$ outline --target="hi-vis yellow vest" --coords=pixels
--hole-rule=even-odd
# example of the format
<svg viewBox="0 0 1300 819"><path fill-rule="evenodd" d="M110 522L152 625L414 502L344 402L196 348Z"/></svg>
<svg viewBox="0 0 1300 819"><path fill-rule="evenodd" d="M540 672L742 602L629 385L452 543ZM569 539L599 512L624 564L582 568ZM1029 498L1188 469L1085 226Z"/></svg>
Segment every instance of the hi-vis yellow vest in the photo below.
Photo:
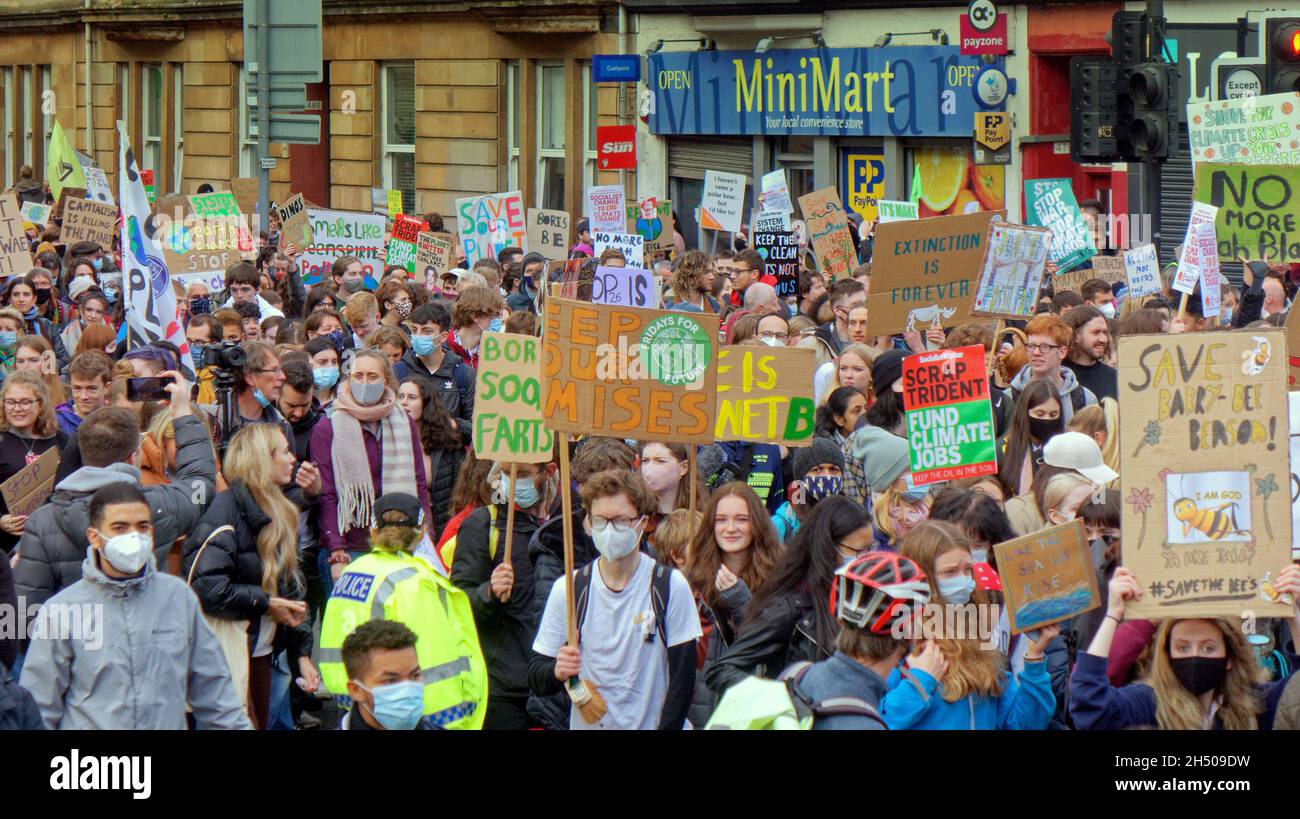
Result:
<svg viewBox="0 0 1300 819"><path fill-rule="evenodd" d="M488 692L488 677L468 597L420 559L405 553L388 553L375 551L354 560L336 582L326 608L322 626L319 666L324 684L333 694L346 696L348 677L341 658L342 641L359 625L375 618L401 622L417 634L416 650L424 681L424 714L446 729L480 729L484 721Z"/></svg>

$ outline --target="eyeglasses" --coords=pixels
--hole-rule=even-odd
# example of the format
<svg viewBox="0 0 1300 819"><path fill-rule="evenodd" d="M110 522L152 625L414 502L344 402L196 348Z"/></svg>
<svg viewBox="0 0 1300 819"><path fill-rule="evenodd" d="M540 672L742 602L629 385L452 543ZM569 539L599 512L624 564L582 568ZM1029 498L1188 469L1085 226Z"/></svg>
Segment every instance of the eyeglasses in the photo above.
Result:
<svg viewBox="0 0 1300 819"><path fill-rule="evenodd" d="M260 369L254 370L255 373L262 374L283 374L283 371L281 367L277 366L278 367L267 369Z"/></svg>
<svg viewBox="0 0 1300 819"><path fill-rule="evenodd" d="M758 335L760 339L767 340L776 340L780 342L785 342L789 340L790 336L784 333L768 331L770 332L760 332Z"/></svg>
<svg viewBox="0 0 1300 819"><path fill-rule="evenodd" d="M1032 353L1039 352L1048 352L1061 349L1063 345L1030 343L1025 345L1028 352Z"/></svg>
<svg viewBox="0 0 1300 819"><path fill-rule="evenodd" d="M31 408L37 403L36 399L4 399L4 407L7 409L19 409L26 410Z"/></svg>
<svg viewBox="0 0 1300 819"><path fill-rule="evenodd" d="M644 516L636 518L627 518L627 517L612 519L605 518L593 515L591 518L592 529L596 531L602 531L609 526L613 526L615 532L622 533L628 532L636 528L644 518Z"/></svg>

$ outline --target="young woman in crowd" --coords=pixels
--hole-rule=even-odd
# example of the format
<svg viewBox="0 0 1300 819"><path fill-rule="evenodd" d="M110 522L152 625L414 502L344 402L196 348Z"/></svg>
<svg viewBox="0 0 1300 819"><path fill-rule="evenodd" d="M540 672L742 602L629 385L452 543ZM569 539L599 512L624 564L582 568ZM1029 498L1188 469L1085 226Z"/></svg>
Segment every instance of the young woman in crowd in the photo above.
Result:
<svg viewBox="0 0 1300 819"><path fill-rule="evenodd" d="M29 272L27 277L35 292L37 314L48 321L53 330L59 330L68 319L69 312L59 298L59 294L54 288L54 281L53 276L49 270L43 267L36 267Z"/></svg>
<svg viewBox="0 0 1300 819"><path fill-rule="evenodd" d="M658 442L644 442L640 444L639 457L641 474L657 497L660 515L665 515L677 509L688 509L690 502L690 489L692 479L696 484L696 508L701 510L708 501L707 490L696 476L689 475L689 445Z"/></svg>
<svg viewBox="0 0 1300 819"><path fill-rule="evenodd" d="M840 446L828 439L815 437L809 446L794 449L791 457L793 482L790 497L771 517L780 542L787 543L816 504L828 497L842 494L844 460Z"/></svg>
<svg viewBox="0 0 1300 819"><path fill-rule="evenodd" d="M65 367L70 358L62 343L57 327L48 319L39 314L36 301L36 287L27 275L10 279L5 291L4 300L6 305L17 310L23 319L26 333L41 336L49 340L57 358L59 367Z"/></svg>
<svg viewBox="0 0 1300 819"><path fill-rule="evenodd" d="M838 567L859 553L871 548L874 536L871 518L864 506L844 497L832 496L817 505L786 548L762 584L755 591L738 636L705 673L705 683L717 695L750 674L774 678L793 662L822 660L833 654L838 628L825 604Z"/></svg>
<svg viewBox="0 0 1300 819"><path fill-rule="evenodd" d="M310 358L315 388L315 397L323 410L331 405L335 398L340 377L339 352L333 341L324 335L307 340L302 349Z"/></svg>
<svg viewBox="0 0 1300 819"><path fill-rule="evenodd" d="M873 362L877 356L875 351L863 344L854 343L846 346L835 360L831 378L823 390L821 396L823 404L831 393L842 387L854 388L866 398L872 394L872 372Z"/></svg>
<svg viewBox="0 0 1300 819"><path fill-rule="evenodd" d="M1011 422L1007 433L999 443L999 478L1010 497L1029 492L1034 475L1042 465L1042 450L1050 438L1062 431L1061 406L1055 387L1047 380L1030 381L1021 393L1013 408Z"/></svg>
<svg viewBox="0 0 1300 819"><path fill-rule="evenodd" d="M40 336L28 334L21 337L18 343L14 359L14 370L29 370L40 375L45 383L49 397L56 407L67 400L66 391L59 377L56 358L49 341Z"/></svg>
<svg viewBox="0 0 1300 819"><path fill-rule="evenodd" d="M97 324L85 327L78 341L75 351L77 355L90 351L94 351L106 354L111 358L116 348L116 331L108 325ZM0 338L4 331L4 311L0 310Z"/></svg>
<svg viewBox="0 0 1300 819"><path fill-rule="evenodd" d="M979 616L951 617L924 617L919 625L922 640L903 664L892 673L886 683L889 690L881 702L881 714L890 729L1039 730L1046 728L1056 707L1045 656L1045 645L1060 632L1058 626L1044 627L1029 645L1023 670L1017 679L1006 667L1006 658L969 630ZM930 605L963 606L970 602L975 588L969 539L955 524L929 520L914 529L900 544L900 554L914 561L925 573L931 586Z"/></svg>
<svg viewBox="0 0 1300 819"><path fill-rule="evenodd" d="M1103 462L1109 468L1117 472L1119 468L1119 412L1118 403L1113 399L1108 397L1100 400L1098 404L1085 407L1076 412L1068 424L1068 430L1082 433L1092 438L1100 448Z"/></svg>
<svg viewBox="0 0 1300 819"><path fill-rule="evenodd" d="M62 451L69 441L69 437L59 429L51 400L43 379L37 371L10 371L0 389L0 407L3 413L0 417L0 483L8 480L52 447ZM11 515L6 501L0 495L0 550L11 552L23 532L28 515Z"/></svg>
<svg viewBox="0 0 1300 819"><path fill-rule="evenodd" d="M1151 648L1153 662L1142 681L1116 688L1107 677L1107 661L1117 629L1124 620L1126 604L1144 597L1143 585L1130 569L1118 568L1108 585L1105 615L1085 653L1079 655L1071 680L1070 714L1077 730L1117 730L1140 727L1155 727L1165 730L1251 730L1272 728L1274 706L1287 679L1264 685L1264 672L1237 618L1168 618L1160 621ZM1283 569L1273 583L1276 590L1300 601L1300 566L1292 564ZM1300 608L1289 621L1293 641L1300 632Z"/></svg>
<svg viewBox="0 0 1300 819"><path fill-rule="evenodd" d="M394 327L400 327L410 316L412 309L412 299L406 283L399 278L387 278L377 290L376 297L379 303L381 315L380 323L385 326Z"/></svg>
<svg viewBox="0 0 1300 819"><path fill-rule="evenodd" d="M931 498L927 486L917 486L912 482L910 473L906 473L893 480L883 493L873 494L872 514L876 532L876 547L897 551L899 542L917 525L929 517Z"/></svg>
<svg viewBox="0 0 1300 819"><path fill-rule="evenodd" d="M841 386L829 392L824 403L817 407L815 419L815 436L832 440L838 446L842 446L855 429L858 420L867 409L867 397L857 388L850 386Z"/></svg>
<svg viewBox="0 0 1300 819"><path fill-rule="evenodd" d="M230 486L216 498L185 543L183 569L208 616L247 622L249 675L248 700L250 715L261 730L268 726L272 689L272 654L288 650L291 665L313 690L321 679L311 661L312 633L306 625L305 582L298 562L297 539L300 505L306 506L301 489L292 481L296 458L279 425L258 423L243 427L230 439L221 468Z"/></svg>
<svg viewBox="0 0 1300 819"><path fill-rule="evenodd" d="M76 299L76 317L68 322L62 329L60 336L66 350L76 350L82 334L87 327L104 324L109 307L106 297L95 288L81 292Z"/></svg>
<svg viewBox="0 0 1300 819"><path fill-rule="evenodd" d="M996 568L996 559L993 548L997 544L1013 539L1017 536L1000 504L988 495L972 490L949 485L937 493L930 508L928 520L949 522L958 526L969 540L972 559L976 564L987 563Z"/></svg>
<svg viewBox="0 0 1300 819"><path fill-rule="evenodd" d="M435 536L445 527L451 516L450 508L453 489L465 451L457 424L440 400L436 398L431 384L426 378L412 376L401 380L397 393L398 403L417 424L428 483L432 521L429 531Z"/></svg>

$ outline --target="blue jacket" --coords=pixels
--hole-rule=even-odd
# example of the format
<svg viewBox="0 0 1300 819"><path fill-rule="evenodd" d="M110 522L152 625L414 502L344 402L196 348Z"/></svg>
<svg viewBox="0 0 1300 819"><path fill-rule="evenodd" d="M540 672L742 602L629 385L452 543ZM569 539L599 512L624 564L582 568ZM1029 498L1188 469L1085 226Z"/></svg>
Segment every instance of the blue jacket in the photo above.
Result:
<svg viewBox="0 0 1300 819"><path fill-rule="evenodd" d="M1008 670L1003 672L1003 694L998 697L971 695L953 702L943 700L940 682L921 669L909 668L904 675L898 667L891 673L887 682L888 692L882 700L882 714L890 730L911 729L934 730L954 729L969 730L1041 730L1046 729L1056 708L1045 661L1026 663L1018 682Z"/></svg>
<svg viewBox="0 0 1300 819"><path fill-rule="evenodd" d="M748 484L764 502L769 513L775 512L785 502L785 486L781 463L781 455L779 445L738 441L727 441L718 443L725 454L725 462L740 466L744 465L746 448L750 446Z"/></svg>
<svg viewBox="0 0 1300 819"><path fill-rule="evenodd" d="M781 543L788 543L800 527L800 522L788 500L772 515L772 521Z"/></svg>
<svg viewBox="0 0 1300 819"><path fill-rule="evenodd" d="M838 650L833 656L810 666L799 683L799 690L813 702L821 702L839 697L850 697L863 700L879 712L881 699L886 694L886 683L877 674ZM839 714L815 717L813 730L883 730L883 726L877 721L862 715Z"/></svg>

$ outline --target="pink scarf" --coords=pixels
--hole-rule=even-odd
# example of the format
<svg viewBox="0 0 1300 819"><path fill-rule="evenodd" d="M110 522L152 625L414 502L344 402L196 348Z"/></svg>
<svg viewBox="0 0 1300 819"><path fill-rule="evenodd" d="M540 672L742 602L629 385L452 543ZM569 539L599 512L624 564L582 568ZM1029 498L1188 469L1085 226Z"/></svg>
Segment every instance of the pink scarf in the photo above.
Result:
<svg viewBox="0 0 1300 819"><path fill-rule="evenodd" d="M392 389L386 389L382 398L372 406L360 405L351 394L349 381L345 380L339 384L332 417L333 437L331 452L337 502L337 522L339 535L344 535L351 529L372 527L373 521L374 488L361 426L363 422L380 422L382 450L381 479L383 493L402 492L418 497L415 469L415 447L408 416L397 403Z"/></svg>

